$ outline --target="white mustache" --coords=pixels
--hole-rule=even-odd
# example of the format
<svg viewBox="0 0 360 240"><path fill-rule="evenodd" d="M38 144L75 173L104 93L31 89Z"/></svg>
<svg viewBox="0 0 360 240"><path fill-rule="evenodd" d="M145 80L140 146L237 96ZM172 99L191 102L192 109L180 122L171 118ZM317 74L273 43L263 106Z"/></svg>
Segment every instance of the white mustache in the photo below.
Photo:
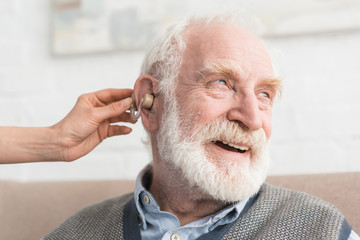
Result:
<svg viewBox="0 0 360 240"><path fill-rule="evenodd" d="M245 130L241 127L239 123L222 120L217 119L206 124L202 128L197 131L193 132L189 139L188 138L189 142L197 142L203 144L213 141L221 141L231 143L238 144L240 143L252 148L254 150L263 147L267 141L265 133L263 129L252 131Z"/></svg>

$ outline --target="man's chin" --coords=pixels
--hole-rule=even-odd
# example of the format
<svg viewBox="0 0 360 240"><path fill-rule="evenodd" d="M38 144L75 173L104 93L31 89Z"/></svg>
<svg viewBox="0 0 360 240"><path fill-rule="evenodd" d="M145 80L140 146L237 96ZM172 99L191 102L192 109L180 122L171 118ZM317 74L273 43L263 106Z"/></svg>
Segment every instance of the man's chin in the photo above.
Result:
<svg viewBox="0 0 360 240"><path fill-rule="evenodd" d="M224 187L219 191L216 189L203 188L202 190L208 193L205 193L205 197L207 195L212 199L219 202L227 203L232 203L241 201L246 199L254 195L258 192L264 181L259 181L255 184L253 183L249 185L250 184L239 186L234 186L232 187L228 185Z"/></svg>
<svg viewBox="0 0 360 240"><path fill-rule="evenodd" d="M188 173L189 181L196 184L192 184L199 186L199 190L204 193L205 196L210 196L213 200L229 203L241 201L255 195L259 190L261 186L265 181L269 167L270 159L268 152L264 152L262 156L256 159L249 159L245 161L228 161L212 159L207 159L201 164L197 163L193 165L193 170L197 169L201 173L199 175Z"/></svg>

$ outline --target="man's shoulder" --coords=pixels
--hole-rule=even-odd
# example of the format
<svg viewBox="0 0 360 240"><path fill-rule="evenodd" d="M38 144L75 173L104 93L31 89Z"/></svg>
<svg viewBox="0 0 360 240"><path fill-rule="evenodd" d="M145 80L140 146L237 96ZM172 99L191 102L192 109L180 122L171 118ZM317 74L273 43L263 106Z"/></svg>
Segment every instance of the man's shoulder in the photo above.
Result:
<svg viewBox="0 0 360 240"><path fill-rule="evenodd" d="M93 239L99 237L103 237L111 233L117 232L122 233L122 220L123 210L127 202L133 197L133 192L125 195L114 197L86 207L80 210L60 225L43 239L78 239L78 237L84 238L85 235Z"/></svg>
<svg viewBox="0 0 360 240"><path fill-rule="evenodd" d="M253 231L254 226L258 226L260 236L265 238L269 236L278 236L274 239L284 239L284 236L297 236L301 239L308 239L308 237L314 237L318 239L342 239L343 235L347 239L351 231L351 228L346 221L345 218L337 208L331 204L318 198L305 193L278 187L265 183L261 188L257 197L253 204L245 214L243 219L240 219L241 227L246 226L249 231Z"/></svg>
<svg viewBox="0 0 360 240"><path fill-rule="evenodd" d="M269 200L272 200L284 204L290 204L294 201L295 201L299 204L304 205L317 205L320 207L328 208L336 210L336 207L330 203L323 200L307 193L289 189L272 185L267 183L264 183L259 192L263 197Z"/></svg>
<svg viewBox="0 0 360 240"><path fill-rule="evenodd" d="M124 195L114 197L109 199L107 199L101 202L93 204L84 208L77 212L74 216L91 215L95 215L99 217L103 217L101 216L107 217L123 209L123 208L128 201L133 197L133 193L129 193Z"/></svg>

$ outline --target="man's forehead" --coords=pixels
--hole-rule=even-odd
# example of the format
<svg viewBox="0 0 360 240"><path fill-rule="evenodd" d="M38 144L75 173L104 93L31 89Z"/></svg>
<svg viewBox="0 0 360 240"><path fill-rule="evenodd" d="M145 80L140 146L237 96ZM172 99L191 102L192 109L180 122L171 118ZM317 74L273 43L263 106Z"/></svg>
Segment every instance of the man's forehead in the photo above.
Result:
<svg viewBox="0 0 360 240"><path fill-rule="evenodd" d="M242 59L244 63L250 58L261 61L265 64L267 61L271 66L271 62L265 46L260 39L242 27L227 23L211 23L205 24L190 25L185 33L184 38L187 46L183 54L184 60L189 61L198 66L204 61L211 58L226 58L238 60Z"/></svg>
<svg viewBox="0 0 360 240"><path fill-rule="evenodd" d="M259 43L261 42L259 38L243 27L235 24L223 22L212 22L208 23L196 24L189 25L185 31L185 41L189 44L193 44L199 42L199 41L203 43L214 41L217 42L222 41L226 41L231 39L235 42L242 42L240 43L249 42L255 42ZM241 36L241 38L232 39L232 36Z"/></svg>
<svg viewBox="0 0 360 240"><path fill-rule="evenodd" d="M217 73L229 76L229 78L254 79L258 80L273 77L273 70L271 60L265 46L261 40L243 28L230 23L210 23L208 24L199 24L189 26L185 35L186 48L183 54L183 59L181 68L181 75L191 78L199 79L203 75L211 73Z"/></svg>

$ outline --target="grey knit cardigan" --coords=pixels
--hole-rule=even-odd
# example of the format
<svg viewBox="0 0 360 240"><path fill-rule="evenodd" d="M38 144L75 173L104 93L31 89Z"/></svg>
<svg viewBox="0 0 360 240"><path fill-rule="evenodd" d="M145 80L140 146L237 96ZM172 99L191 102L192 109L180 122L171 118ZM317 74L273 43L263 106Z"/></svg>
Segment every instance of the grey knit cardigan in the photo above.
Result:
<svg viewBox="0 0 360 240"><path fill-rule="evenodd" d="M304 193L297 192L273 186L265 183L261 188L257 195L253 196L247 203L244 209L235 223L230 224L217 227L212 231L200 237L199 239L209 240L214 239L274 239L278 240L283 239L322 239L326 240L337 239L348 239L351 232L351 228L341 213L333 206L319 199ZM45 240L72 239L100 240L101 239L141 239L139 228L141 223L138 216L133 195L134 194L128 194L120 197L116 197L94 205L82 209L59 226L44 238Z"/></svg>

